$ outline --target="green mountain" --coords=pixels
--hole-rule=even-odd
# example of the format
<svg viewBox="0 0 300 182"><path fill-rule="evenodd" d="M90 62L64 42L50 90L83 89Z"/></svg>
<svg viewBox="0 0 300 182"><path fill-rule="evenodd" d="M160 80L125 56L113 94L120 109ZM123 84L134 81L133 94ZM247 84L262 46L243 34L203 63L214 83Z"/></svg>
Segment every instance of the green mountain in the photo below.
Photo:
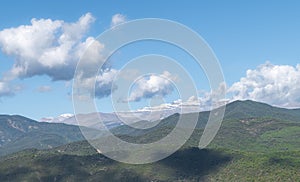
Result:
<svg viewBox="0 0 300 182"><path fill-rule="evenodd" d="M274 107L267 104L248 100L245 101L235 101L231 103L226 106L225 119L233 119L254 118L258 118L267 117L274 118L282 120L296 121L300 121L300 109L289 109Z"/></svg>
<svg viewBox="0 0 300 182"><path fill-rule="evenodd" d="M266 104L250 101L237 101L227 105L224 120L218 134L210 145L205 149L199 150L197 146L209 113L201 112L196 130L188 141L181 149L165 159L155 163L142 165L129 165L113 161L100 154L85 141L76 142L45 150L29 149L0 158L0 181L7 181L300 181L300 109L284 109L270 106ZM111 130L117 135L125 140L137 143L144 143L157 140L169 133L176 124L179 115L175 114L165 119L152 129L144 130L135 130L127 126L121 126ZM140 122L136 124L145 126L146 122ZM187 113L186 122L189 122Z"/></svg>
<svg viewBox="0 0 300 182"><path fill-rule="evenodd" d="M38 122L21 116L15 115L0 115L0 156L25 149L30 148L44 149L51 148L72 142L82 140L84 139L78 127L70 125L54 123Z"/></svg>
<svg viewBox="0 0 300 182"><path fill-rule="evenodd" d="M279 151L290 149L296 150L300 149L300 144L298 138L300 138L299 126L300 124L300 109L287 109L274 107L266 104L247 100L248 101L237 101L227 104L224 119L222 125L213 143L226 148L232 148L238 150L247 150L245 151L258 150L263 151L269 148L269 145ZM155 127L143 130L134 128L129 126L122 126L112 129L113 133L120 136L123 139L130 142L143 143L153 142L167 135L175 127L180 116L179 114L175 114L159 122ZM186 146L197 146L200 138L209 116L209 112L201 112L199 115L198 124L192 136ZM140 127L144 125L147 126L147 122L140 122L136 124ZM184 118L189 122L189 116L193 114L184 114Z"/></svg>

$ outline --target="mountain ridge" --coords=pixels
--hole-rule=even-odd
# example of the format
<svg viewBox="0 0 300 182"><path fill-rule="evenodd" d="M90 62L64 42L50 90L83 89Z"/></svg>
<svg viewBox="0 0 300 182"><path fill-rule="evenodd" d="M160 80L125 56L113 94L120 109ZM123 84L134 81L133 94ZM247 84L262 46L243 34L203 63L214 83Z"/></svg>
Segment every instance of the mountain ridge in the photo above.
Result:
<svg viewBox="0 0 300 182"><path fill-rule="evenodd" d="M56 123L38 122L26 117L18 115L1 115L0 117L0 155L3 155L22 150L22 149L31 148L45 149L54 147L76 141L84 140L85 139L82 135L79 126L70 125L63 123ZM237 101L227 104L223 123L228 121L236 120L236 122L254 123L254 120L258 118L263 122L268 123L268 119L276 119L281 122L285 121L300 122L300 109L289 109L274 107L267 104L248 100L244 101ZM160 122L156 123L156 126L145 130L139 130L129 126L125 125L113 127L111 130L115 135L119 135L125 138L131 138L128 140L136 140L139 136L148 135L148 139L144 141L139 139L142 143L147 142L149 138L158 139L162 136L164 136L175 127L179 114L173 114L164 119ZM209 115L209 111L199 112L199 118L196 129L202 130L205 126ZM146 121L139 121L134 124L141 126L154 125ZM243 125L243 129L252 130L251 126ZM277 123L277 128L282 127ZM263 128L256 123L257 127ZM187 116L194 113L188 113ZM96 133L100 131L95 130ZM155 135L150 133L156 133Z"/></svg>
<svg viewBox="0 0 300 182"><path fill-rule="evenodd" d="M85 140L84 139L78 126L75 126L62 123L54 123L56 124L48 123L44 123L38 122L29 118L18 115L5 115L1 114L0 117L0 156L19 151L23 149L34 147L34 148L43 149L50 148L72 142L81 140Z"/></svg>
<svg viewBox="0 0 300 182"><path fill-rule="evenodd" d="M175 181L269 181L300 181L300 119L298 115L298 110L283 109L251 101L242 101L228 105L222 125L215 138L205 150L197 148L203 129L200 125L195 129L193 134L183 147L165 159L152 164L136 165L123 164L112 160L99 153L86 141L72 143L45 150L28 149L0 158L0 178L4 181L18 181L22 180L33 181L75 181L79 179L87 181L160 181L164 182ZM147 143L153 139L159 139L170 132L180 114L175 114L163 120L156 129L149 132L138 132L132 135L132 131L123 132L119 137L127 141L138 143ZM208 112L202 112L201 116L208 116Z"/></svg>

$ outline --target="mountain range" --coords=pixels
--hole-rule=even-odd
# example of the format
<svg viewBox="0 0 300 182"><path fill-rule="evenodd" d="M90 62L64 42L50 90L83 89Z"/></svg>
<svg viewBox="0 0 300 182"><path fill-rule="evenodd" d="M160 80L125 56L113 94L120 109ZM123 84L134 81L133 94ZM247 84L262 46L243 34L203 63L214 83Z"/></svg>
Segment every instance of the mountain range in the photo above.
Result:
<svg viewBox="0 0 300 182"><path fill-rule="evenodd" d="M77 125L84 126L97 129L103 129L103 126L94 121L98 121L99 119L100 118L106 126L106 127L111 128L122 125L127 124L131 124L142 120L151 122L163 119L173 114L180 112L179 109L169 109L167 110L142 111L115 112L109 113L103 113L103 112L83 114L77 114L76 116L72 114L63 114L56 117L45 117L40 119L41 122L56 123L63 123L71 125ZM80 121L80 123L77 122Z"/></svg>
<svg viewBox="0 0 300 182"><path fill-rule="evenodd" d="M205 149L199 150L197 146L210 112L200 112L197 126L191 137L181 149L165 159L156 163L141 165L129 165L116 162L99 153L87 142L83 140L77 126L62 124L36 122L24 117L1 115L1 136L4 140L0 149L7 149L6 156L0 157L0 181L75 181L79 180L88 181L217 181L300 181L300 110L279 108L262 103L246 100L248 101L237 101L227 104L224 118L221 128L211 144ZM174 114L165 118L154 127L143 130L124 125L116 126L110 129L113 133L124 140L137 143L147 143L155 141L163 137L173 129L177 122L179 114ZM49 135L54 136L50 139L51 147L45 147L36 143L47 143L43 138ZM138 121L133 125L148 125L150 121ZM18 144L25 146L16 150L9 149ZM27 134L31 140L22 140ZM10 132L15 132L17 137L13 137ZM37 135L32 135L33 131Z"/></svg>
<svg viewBox="0 0 300 182"><path fill-rule="evenodd" d="M0 155L3 155L29 148L45 149L76 141L84 140L84 138L80 131L80 128L76 125L71 124L77 122L75 116L70 116L66 119L61 121L62 123L38 122L22 116L14 115L0 115ZM140 128L149 128L147 129L137 129L133 127L121 124L121 121L115 113L100 113L100 116L105 122L114 134L126 137L135 137L137 138L142 135L151 134L147 137L154 139L160 137L165 133L166 134L174 128L178 119L179 115L164 111L163 111L152 114L141 112L132 113L134 112L122 113L119 117L128 121L132 118L135 118L129 123ZM227 104L223 123L227 123L222 127L225 127L230 123L226 120L236 120L249 125L259 118L259 119L277 121L300 122L300 109L288 109L275 107L262 103L248 100L246 101L237 101ZM80 119L82 124L87 123L90 131L95 135L101 135L101 128L97 126L98 116L99 113L93 113L91 114L77 115L77 119ZM197 127L198 129L202 129L205 127L209 114L208 110L204 112L200 112ZM161 122L157 123L154 121L163 116L167 116ZM145 120L138 120L138 118L147 118ZM278 122L273 122L273 125L280 123ZM137 140L143 140L142 136ZM158 124L154 127L149 127L154 125L154 124ZM270 131L270 124L267 124ZM152 133L159 133L154 136ZM151 116L151 118L146 117L146 115ZM262 125L259 121L257 123ZM192 115L190 114L183 114L186 115ZM90 123L96 123L93 125ZM262 126L257 127L262 128Z"/></svg>

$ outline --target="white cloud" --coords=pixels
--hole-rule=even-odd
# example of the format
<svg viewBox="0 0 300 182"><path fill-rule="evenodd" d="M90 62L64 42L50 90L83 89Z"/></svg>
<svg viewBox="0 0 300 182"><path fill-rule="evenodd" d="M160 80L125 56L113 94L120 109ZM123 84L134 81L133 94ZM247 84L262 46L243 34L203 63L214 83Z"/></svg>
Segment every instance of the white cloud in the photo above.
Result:
<svg viewBox="0 0 300 182"><path fill-rule="evenodd" d="M241 78L240 81L235 83L229 88L228 93L233 95L232 100L240 100L249 99L258 101L265 102L272 105L284 107L300 107L300 66L299 64L295 67L288 65L274 65L268 62L259 66L253 70L247 69L246 76Z"/></svg>
<svg viewBox="0 0 300 182"><path fill-rule="evenodd" d="M44 117L40 119L40 122L44 122L55 123L61 123L67 119L73 117L74 115L75 114L64 113L66 114L62 114L56 117ZM66 123L69 124L71 123Z"/></svg>
<svg viewBox="0 0 300 182"><path fill-rule="evenodd" d="M206 111L212 110L213 108L217 108L229 102L227 101L229 100L223 98L223 100L221 97L223 92L224 93L226 88L224 83L222 83L218 89L214 91L210 92L207 92L203 91L203 92L199 97L193 96L189 97L188 99L184 101L181 99L176 100L170 103L165 103L157 106L145 107L141 109L137 110L140 111L156 111L173 110L175 114L176 113L188 113Z"/></svg>
<svg viewBox="0 0 300 182"><path fill-rule="evenodd" d="M114 77L118 74L118 70L112 69L104 69L96 78L92 77L87 77L79 75L76 79L77 80L77 84L76 86L81 89L89 92L89 97L92 98L95 96L97 98L101 98L109 96L117 87L113 84ZM83 94L79 94L78 92L77 98L82 98L81 100L89 99ZM93 90L94 86L95 84L95 90Z"/></svg>
<svg viewBox="0 0 300 182"><path fill-rule="evenodd" d="M236 100L244 100L248 99L267 103L275 106L291 108L296 108L300 107L300 64L295 66L285 65L275 65L268 62L263 64L252 70L250 69L246 71L246 76L241 78L240 81L234 83L227 91L228 99L222 100L218 103L222 104ZM183 108L183 112L194 112L199 111L210 110L212 105L214 102L213 98L219 93L218 92L226 89L225 84L220 87L220 89L213 92L202 92L202 95L198 98L193 96L186 101L178 100L173 102L151 107L147 107L140 109L143 111L168 110L179 110L179 108ZM217 100L220 98L216 98Z"/></svg>
<svg viewBox="0 0 300 182"><path fill-rule="evenodd" d="M14 63L11 69L5 73L3 77L0 81L0 96L9 96L20 90L21 86L11 85L10 81L17 78L26 78L38 75L47 75L53 80L63 80L68 81L72 79L74 75L75 68L82 55L85 54L84 69L98 65L99 61L103 61L103 50L105 46L99 42L93 37L88 37L87 32L95 19L89 12L79 18L76 22L66 22L62 20L40 19L33 18L29 25L23 25L16 27L5 29L0 31L0 47L3 53L14 58ZM249 99L268 103L274 105L284 107L300 107L300 65L295 66L283 65L274 65L268 62L252 70L247 70L246 76L242 78L228 89L227 93L232 96L229 100L240 100ZM138 80L129 96L128 101L138 101L144 98L151 98L157 96L163 97L173 92L172 81L176 81L169 72L165 72L160 75L151 75ZM113 84L113 79L119 70L111 69L105 69L96 79L96 97L101 98L109 95L116 88ZM211 93L204 93L204 96L199 98L194 103L195 106L203 108L211 103ZM126 21L126 17L121 14L117 14L112 17L111 27ZM82 75L82 85L90 89L92 77L89 73L84 73L87 75ZM175 101L173 103L167 104L157 107L177 107L178 105L193 105L191 100L183 102ZM37 91L48 91L51 89L44 87L40 87ZM132 75L126 74L129 78L137 74L133 71ZM86 49L91 45L92 49Z"/></svg>
<svg viewBox="0 0 300 182"><path fill-rule="evenodd" d="M69 81L69 80L73 79L76 66L79 60L82 59L81 62L84 70L89 70L89 68L93 68L104 61L103 56L104 45L99 42L93 37L86 36L90 26L96 20L89 12L79 18L78 21L71 23L61 20L41 19L32 19L30 25L22 25L17 27L5 29L0 32L0 47L3 53L14 58L15 61L12 68L4 74L3 81L8 82L17 78L26 78L41 75L46 75L54 81L61 80ZM100 98L109 95L111 90L112 80L104 80L103 77L110 79L107 75L113 75L115 70L111 69L103 72L103 75L100 75L97 81L96 88L96 96ZM4 86L0 91L0 96L7 95L12 95L14 90ZM92 80L92 75L85 71L81 78L87 80ZM37 90L41 92L49 91L47 87L42 87Z"/></svg>
<svg viewBox="0 0 300 182"><path fill-rule="evenodd" d="M176 81L176 77L172 76L168 71L164 71L162 74L158 75L153 74L148 77L142 77L141 79L137 80L135 84L134 85L133 90L130 94L128 101L139 101L144 98L151 98L155 96L159 96L163 97L171 93L174 89L172 83L172 81Z"/></svg>
<svg viewBox="0 0 300 182"><path fill-rule="evenodd" d="M9 96L13 96L16 92L21 90L22 88L21 86L17 85L12 85L7 82L1 81L0 79L0 97Z"/></svg>
<svg viewBox="0 0 300 182"><path fill-rule="evenodd" d="M202 108L203 104L201 103L201 99L194 96L191 96L190 98L185 101L183 101L180 99L176 100L171 103L165 103L157 106L145 107L141 109L138 109L138 111L145 111L143 112L150 111L152 112L155 111L173 110L175 114L176 112L180 113L180 112L184 113L197 112L206 110L206 108Z"/></svg>
<svg viewBox="0 0 300 182"><path fill-rule="evenodd" d="M41 86L37 88L37 91L41 93L49 92L53 89L49 86L46 85L42 86Z"/></svg>
<svg viewBox="0 0 300 182"><path fill-rule="evenodd" d="M17 78L25 78L37 75L46 75L55 80L69 80L73 78L74 70L81 55L90 44L96 40L92 37L88 37L84 39L90 26L95 19L90 13L88 13L80 17L78 21L73 23L64 22L63 20L39 19L32 19L30 25L22 25L18 27L6 29L0 31L0 45L2 52L15 58L15 62L10 71L4 75L6 80L11 80ZM87 60L85 64L92 64L90 61L102 59L99 52L104 48L100 43L96 43L92 46L98 46L98 49L95 49L92 56L85 56L88 57L93 57L93 60ZM98 54L94 53L98 50Z"/></svg>
<svg viewBox="0 0 300 182"><path fill-rule="evenodd" d="M0 96L9 96L14 94L14 92L9 88L8 87L6 83L4 82L0 82Z"/></svg>
<svg viewBox="0 0 300 182"><path fill-rule="evenodd" d="M113 81L118 72L117 70L111 69L110 70L106 70L102 72L99 76L98 75L96 79L95 90L95 95L97 98L101 98L109 96L115 89L117 89L116 85L113 84Z"/></svg>
<svg viewBox="0 0 300 182"><path fill-rule="evenodd" d="M126 16L121 14L116 14L114 15L113 16L111 22L111 27L113 27L119 24L123 23L127 21L126 18Z"/></svg>

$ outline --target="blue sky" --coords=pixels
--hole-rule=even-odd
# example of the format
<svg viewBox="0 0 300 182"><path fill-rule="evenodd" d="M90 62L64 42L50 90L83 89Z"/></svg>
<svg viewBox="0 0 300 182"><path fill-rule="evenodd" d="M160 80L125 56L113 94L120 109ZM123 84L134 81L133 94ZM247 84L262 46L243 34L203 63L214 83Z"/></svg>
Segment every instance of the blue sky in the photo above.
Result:
<svg viewBox="0 0 300 182"><path fill-rule="evenodd" d="M228 87L237 94L236 99L253 99L284 107L300 107L300 98L292 98L300 94L299 89L291 87L299 82L299 72L297 65L300 61L300 23L299 19L300 13L299 9L300 5L299 1L243 1L149 1L109 1L105 2L85 1L54 1L1 1L0 12L0 31L25 25L30 25L31 18L40 19L63 20L65 22L75 22L82 16L90 13L95 19L88 30L84 33L84 38L90 36L95 37L111 26L112 17L117 14L123 15L129 20L144 18L161 18L176 21L189 27L202 36L211 47L220 61L226 81ZM9 81L10 85L17 86L16 91L13 96L0 96L0 111L4 114L21 114L36 119L48 116L55 116L65 113L73 113L71 94L72 80L52 81L48 75L35 75L31 77L22 78L18 77ZM122 61L146 53L153 49L150 53L156 53L172 55L176 58L188 59L174 48L155 49L155 43L146 43L138 47L142 48L138 51L133 47L125 48L120 55L116 55L115 59ZM16 57L3 51L4 44L2 42L0 56L0 78L13 67ZM201 78L197 84L199 90L208 88L203 74L199 73ZM192 66L187 65L189 72L197 72ZM107 99L101 99L102 105L109 105ZM110 112L110 106L102 107L105 112ZM262 77L268 82L266 83L257 79ZM246 89L247 91L241 93L238 89ZM285 81L285 77L291 77L290 81ZM260 90L256 89L254 85L259 85ZM176 98L171 95L168 101ZM143 104L133 103L137 106L143 106ZM251 70L248 76L246 70ZM279 100L276 96L284 99ZM164 48L164 44L159 47ZM244 80L240 81L243 76ZM271 88L266 90L263 88Z"/></svg>

